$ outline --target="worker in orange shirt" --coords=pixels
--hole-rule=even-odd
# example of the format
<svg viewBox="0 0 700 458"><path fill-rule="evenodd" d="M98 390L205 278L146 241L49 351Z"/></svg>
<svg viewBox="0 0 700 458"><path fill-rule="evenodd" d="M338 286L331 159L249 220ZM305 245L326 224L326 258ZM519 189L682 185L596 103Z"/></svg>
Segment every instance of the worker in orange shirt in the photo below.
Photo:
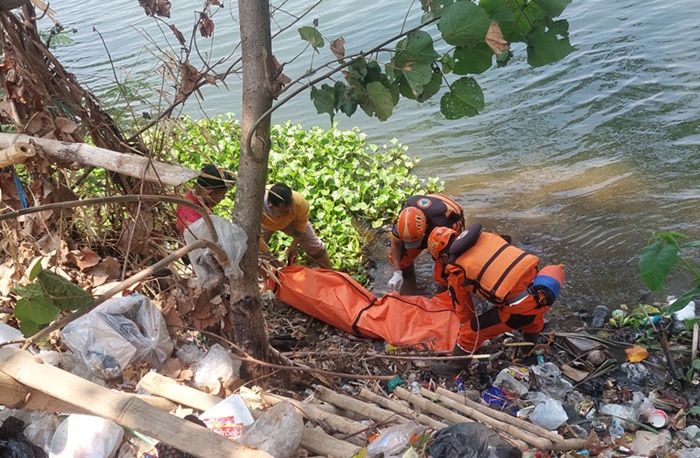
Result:
<svg viewBox="0 0 700 458"><path fill-rule="evenodd" d="M387 284L390 290L400 291L404 294L413 292L415 288L415 278L414 261L427 247L428 236L435 227L449 227L458 232L464 228L464 212L460 205L444 194L435 193L426 195L415 195L407 199L392 229L391 242L389 253L389 262L394 272Z"/></svg>
<svg viewBox="0 0 700 458"><path fill-rule="evenodd" d="M269 188L265 196L261 223L263 239L266 245L274 231L282 231L292 237L292 241L287 253L287 259L291 261L296 257L298 247L302 248L319 266L332 269L328 254L323 243L316 234L309 220L309 203L303 196L283 183L277 183Z"/></svg>
<svg viewBox="0 0 700 458"><path fill-rule="evenodd" d="M535 343L544 326L544 316L558 296L565 279L563 265L551 265L538 269L539 258L516 247L500 235L483 231L480 224L474 224L461 233L442 227L434 229L429 235L427 245L431 256L444 266L442 275L447 284L461 323L460 331L452 355L461 356L473 353L487 340L513 330L521 330L525 341ZM432 366L433 372L439 375L452 375L464 369L466 360L451 360L445 363L437 363ZM477 315L474 308L473 293L495 305L485 312Z"/></svg>

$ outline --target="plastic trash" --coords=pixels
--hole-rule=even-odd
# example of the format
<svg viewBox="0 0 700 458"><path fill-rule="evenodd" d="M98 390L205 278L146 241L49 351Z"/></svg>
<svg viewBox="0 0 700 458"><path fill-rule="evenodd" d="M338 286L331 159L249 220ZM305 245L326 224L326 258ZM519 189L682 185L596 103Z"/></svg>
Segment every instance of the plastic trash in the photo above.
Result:
<svg viewBox="0 0 700 458"><path fill-rule="evenodd" d="M688 441L692 444L700 446L700 428L696 425L691 425L680 431L680 436L684 439Z"/></svg>
<svg viewBox="0 0 700 458"><path fill-rule="evenodd" d="M227 387L238 376L241 364L239 360L233 360L228 351L218 344L214 344L209 350L204 358L192 365L192 369L194 373L193 380L195 386L200 389L206 390L210 393L217 394L220 390L222 386Z"/></svg>
<svg viewBox="0 0 700 458"><path fill-rule="evenodd" d="M41 412L33 412L30 416L27 427L23 431L25 438L35 445L39 447L47 453L49 453L52 439L53 436L60 423L58 416Z"/></svg>
<svg viewBox="0 0 700 458"><path fill-rule="evenodd" d="M696 317L696 305L694 301L690 301L687 305L673 314L674 318L679 321L682 321L692 319Z"/></svg>
<svg viewBox="0 0 700 458"><path fill-rule="evenodd" d="M635 408L630 406L626 406L618 404L605 404L600 407L599 412L602 414L611 416L613 419L616 418L622 420L636 421L637 417L637 412ZM626 428L630 429L632 423L625 422L624 425Z"/></svg>
<svg viewBox="0 0 700 458"><path fill-rule="evenodd" d="M428 428L413 421L390 427L384 430L377 439L370 443L367 448L367 454L369 457L382 455L388 457L399 453L408 448L411 438L415 435L423 433Z"/></svg>
<svg viewBox="0 0 700 458"><path fill-rule="evenodd" d="M485 404L497 410L506 411L510 411L514 410L512 401L502 389L497 387L491 387L482 392L482 399Z"/></svg>
<svg viewBox="0 0 700 458"><path fill-rule="evenodd" d="M247 236L241 227L226 219L212 214L211 219L218 237L218 244L225 252L229 261L229 265L223 273L224 275L237 279L242 277L243 273L239 266L240 261L247 247ZM222 274L221 268L210 249L202 248L190 252L188 256L201 287L205 289L210 289L223 280ZM213 240L207 228L204 218L200 219L189 225L184 234L185 243L190 244L197 240Z"/></svg>
<svg viewBox="0 0 700 458"><path fill-rule="evenodd" d="M441 430L434 436L427 449L428 454L433 457L448 458L513 458L522 456L520 450L507 443L494 431L478 423L457 423Z"/></svg>
<svg viewBox="0 0 700 458"><path fill-rule="evenodd" d="M61 332L61 338L68 348L78 355L94 374L106 380L120 377L124 368L132 362L146 362L156 369L172 354L173 346L162 315L149 298L138 294L128 296L109 299L86 315L68 324Z"/></svg>
<svg viewBox="0 0 700 458"><path fill-rule="evenodd" d="M666 429L659 434L648 431L638 431L633 442L629 446L636 455L643 456L665 456L666 450L670 444L672 439L670 434Z"/></svg>
<svg viewBox="0 0 700 458"><path fill-rule="evenodd" d="M554 363L545 363L541 365L531 366L530 370L534 377L529 378L532 386L538 389L545 394L555 399L563 400L569 392L573 391L573 386L563 378L561 371Z"/></svg>
<svg viewBox="0 0 700 458"><path fill-rule="evenodd" d="M205 351L197 345L193 343L188 343L177 350L176 355L181 362L185 366L189 366L202 359L205 355Z"/></svg>
<svg viewBox="0 0 700 458"><path fill-rule="evenodd" d="M10 326L5 323L0 323L0 343L3 343L24 338L23 334L17 329ZM20 344L18 343L16 344L8 345L9 347L14 348L20 348Z"/></svg>
<svg viewBox="0 0 700 458"><path fill-rule="evenodd" d="M46 454L41 448L33 444L24 436L23 431L26 425L31 419L31 413L27 419L23 412L11 409L3 409L0 413L7 414L0 426L0 457L5 458L45 458ZM23 419L17 418L22 415Z"/></svg>
<svg viewBox="0 0 700 458"><path fill-rule="evenodd" d="M245 433L246 427L253 424L254 420L243 399L237 395L232 395L203 412L199 417L209 429L227 438L238 439Z"/></svg>
<svg viewBox="0 0 700 458"><path fill-rule="evenodd" d="M120 426L113 422L102 418L88 415L72 414L65 419L58 427L51 441L49 458L110 458L118 449L122 439L124 431Z"/></svg>
<svg viewBox="0 0 700 458"><path fill-rule="evenodd" d="M592 328L602 328L607 321L610 312L608 308L602 305L599 305L595 307L593 314L593 318L591 324Z"/></svg>
<svg viewBox="0 0 700 458"><path fill-rule="evenodd" d="M550 398L546 398L537 404L528 419L535 424L551 431L555 430L565 423L569 419L562 405L558 400Z"/></svg>
<svg viewBox="0 0 700 458"><path fill-rule="evenodd" d="M290 402L285 401L277 404L263 414L245 433L240 442L247 445L255 447L268 453L276 458L285 458L295 456L300 443L304 426L301 415Z"/></svg>
<svg viewBox="0 0 700 458"><path fill-rule="evenodd" d="M493 383L493 385L513 392L518 394L518 396L522 396L528 393L529 389L529 385L524 381L528 375L527 369L515 367L509 367L500 371Z"/></svg>
<svg viewBox="0 0 700 458"><path fill-rule="evenodd" d="M649 370L641 363L623 363L620 367L621 369L629 380L637 384L641 384L646 381L647 378L650 374Z"/></svg>
<svg viewBox="0 0 700 458"><path fill-rule="evenodd" d="M618 439L624 436L625 431L622 425L621 419L616 418L612 418L610 426L608 429L610 436L614 439Z"/></svg>
<svg viewBox="0 0 700 458"><path fill-rule="evenodd" d="M412 381L410 384L410 390L413 394L420 395L421 391L421 384L416 381Z"/></svg>

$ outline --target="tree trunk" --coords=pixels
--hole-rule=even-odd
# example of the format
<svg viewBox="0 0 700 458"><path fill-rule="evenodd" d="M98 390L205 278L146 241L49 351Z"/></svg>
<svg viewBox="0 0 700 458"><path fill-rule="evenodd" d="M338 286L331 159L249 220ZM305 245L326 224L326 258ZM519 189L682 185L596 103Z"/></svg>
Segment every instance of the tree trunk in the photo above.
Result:
<svg viewBox="0 0 700 458"><path fill-rule="evenodd" d="M270 121L269 116L258 126L249 148L245 141L257 119L271 107L272 97L267 82L270 71L271 42L268 0L238 0L243 74L241 136L241 149L234 215L234 221L243 228L248 238L248 248L240 264L244 274L243 279L234 283L234 291L238 292L238 301L232 304L230 315L235 335L235 341L249 353L263 359L267 359L267 338L258 285L258 239L267 172L270 138Z"/></svg>

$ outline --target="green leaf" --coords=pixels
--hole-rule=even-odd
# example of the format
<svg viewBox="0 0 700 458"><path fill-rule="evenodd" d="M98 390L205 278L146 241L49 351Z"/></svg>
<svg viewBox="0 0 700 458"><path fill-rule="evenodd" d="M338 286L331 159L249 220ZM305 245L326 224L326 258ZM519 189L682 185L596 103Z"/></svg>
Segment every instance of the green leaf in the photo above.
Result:
<svg viewBox="0 0 700 458"><path fill-rule="evenodd" d="M50 299L45 297L37 297L30 299L22 298L17 301L14 310L14 314L17 319L21 321L32 321L38 324L47 324L54 320L58 315L60 309L54 305Z"/></svg>
<svg viewBox="0 0 700 458"><path fill-rule="evenodd" d="M684 308L692 299L700 294L700 286L699 286L687 292L677 299L665 309L663 310L663 314L669 316L678 311Z"/></svg>
<svg viewBox="0 0 700 458"><path fill-rule="evenodd" d="M25 320L20 322L20 329L22 333L25 337L29 337L34 335L40 331L41 327L40 325L36 323L29 320Z"/></svg>
<svg viewBox="0 0 700 458"><path fill-rule="evenodd" d="M16 286L13 290L14 293L24 298L31 299L37 297L46 297L46 296L41 286L37 283L30 283L24 286Z"/></svg>
<svg viewBox="0 0 700 458"><path fill-rule="evenodd" d="M493 59L493 53L489 46L484 43L461 47L457 47L454 52L455 65L454 66L454 73L459 75L474 74L482 73L491 67Z"/></svg>
<svg viewBox="0 0 700 458"><path fill-rule="evenodd" d="M700 406L694 406L689 409L688 414L691 415L696 416L700 416Z"/></svg>
<svg viewBox="0 0 700 458"><path fill-rule="evenodd" d="M357 110L357 103L353 97L351 89L341 81L337 81L334 86L335 98L335 106L336 110L339 110L349 117Z"/></svg>
<svg viewBox="0 0 700 458"><path fill-rule="evenodd" d="M314 27L310 26L305 26L298 29L301 39L309 43L314 49L323 48L325 43L322 36L318 30Z"/></svg>
<svg viewBox="0 0 700 458"><path fill-rule="evenodd" d="M525 0L481 0L479 5L486 10L492 19L497 21L506 40L510 42L516 42L523 41L528 33L532 30L533 26L539 25L544 21L546 16L540 7L532 1L528 2Z"/></svg>
<svg viewBox="0 0 700 458"><path fill-rule="evenodd" d="M449 54L444 54L441 60L442 67L442 71L444 74L448 74L452 72L454 69L455 61L453 57Z"/></svg>
<svg viewBox="0 0 700 458"><path fill-rule="evenodd" d="M335 100L335 89L324 83L320 89L313 87L311 89L310 96L316 109L318 114L329 113L332 122L334 116Z"/></svg>
<svg viewBox="0 0 700 458"><path fill-rule="evenodd" d="M646 285L651 291L656 292L660 291L665 280L674 266L678 263L679 259L678 254L678 247L674 244L660 240L644 247L641 251L638 266L641 278Z"/></svg>
<svg viewBox="0 0 700 458"><path fill-rule="evenodd" d="M487 31L491 21L490 17L484 9L469 1L460 1L446 7L443 11L442 15L438 23L438 29L441 31L443 39L449 44L457 46L463 46L483 42Z"/></svg>
<svg viewBox="0 0 700 458"><path fill-rule="evenodd" d="M571 0L534 0L550 18L558 17L571 2Z"/></svg>
<svg viewBox="0 0 700 458"><path fill-rule="evenodd" d="M530 37L527 42L527 59L529 64L534 67L538 67L558 61L565 57L575 49L570 43L568 37L560 38L556 31L552 29L545 31L543 27L539 27Z"/></svg>
<svg viewBox="0 0 700 458"><path fill-rule="evenodd" d="M431 79L429 83L423 86L423 92L418 96L416 100L421 103L426 101L431 98L438 93L442 85L442 73L437 69L433 71Z"/></svg>
<svg viewBox="0 0 700 458"><path fill-rule="evenodd" d="M410 66L406 66L404 72L404 77L412 92L415 98L419 96L423 91L423 86L429 83L432 77L432 70L430 64L415 63Z"/></svg>
<svg viewBox="0 0 700 458"><path fill-rule="evenodd" d="M46 295L52 300L57 307L63 310L76 310L84 307L92 303L93 297L81 288L60 276L51 272L43 270L38 274L38 281Z"/></svg>
<svg viewBox="0 0 700 458"><path fill-rule="evenodd" d="M367 88L367 95L369 99L369 104L374 113L380 121L386 121L392 114L394 105L393 98L391 91L381 83L377 81L368 83Z"/></svg>
<svg viewBox="0 0 700 458"><path fill-rule="evenodd" d="M29 271L28 278L31 282L32 281L37 277L39 273L42 269L42 264L43 256L42 258L41 256L32 261L32 262L29 267Z"/></svg>
<svg viewBox="0 0 700 458"><path fill-rule="evenodd" d="M473 116L479 113L484 107L484 97L483 92L476 80L470 77L462 77L451 85L451 90L443 95L440 103L441 111L447 119L458 119L467 116Z"/></svg>
<svg viewBox="0 0 700 458"><path fill-rule="evenodd" d="M433 49L433 39L427 32L421 31L414 31L409 34L397 44L396 52L392 60L396 68L403 71L403 66L418 63L430 64L441 56Z"/></svg>

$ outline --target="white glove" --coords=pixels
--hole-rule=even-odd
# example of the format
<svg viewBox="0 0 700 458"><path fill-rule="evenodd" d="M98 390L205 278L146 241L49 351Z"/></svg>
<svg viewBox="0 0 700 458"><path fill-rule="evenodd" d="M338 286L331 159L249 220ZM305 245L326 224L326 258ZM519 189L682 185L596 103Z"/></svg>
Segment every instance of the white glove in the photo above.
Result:
<svg viewBox="0 0 700 458"><path fill-rule="evenodd" d="M395 271L393 275L387 284L390 290L395 291L399 291L403 283L403 276L401 271L399 270L400 271Z"/></svg>

